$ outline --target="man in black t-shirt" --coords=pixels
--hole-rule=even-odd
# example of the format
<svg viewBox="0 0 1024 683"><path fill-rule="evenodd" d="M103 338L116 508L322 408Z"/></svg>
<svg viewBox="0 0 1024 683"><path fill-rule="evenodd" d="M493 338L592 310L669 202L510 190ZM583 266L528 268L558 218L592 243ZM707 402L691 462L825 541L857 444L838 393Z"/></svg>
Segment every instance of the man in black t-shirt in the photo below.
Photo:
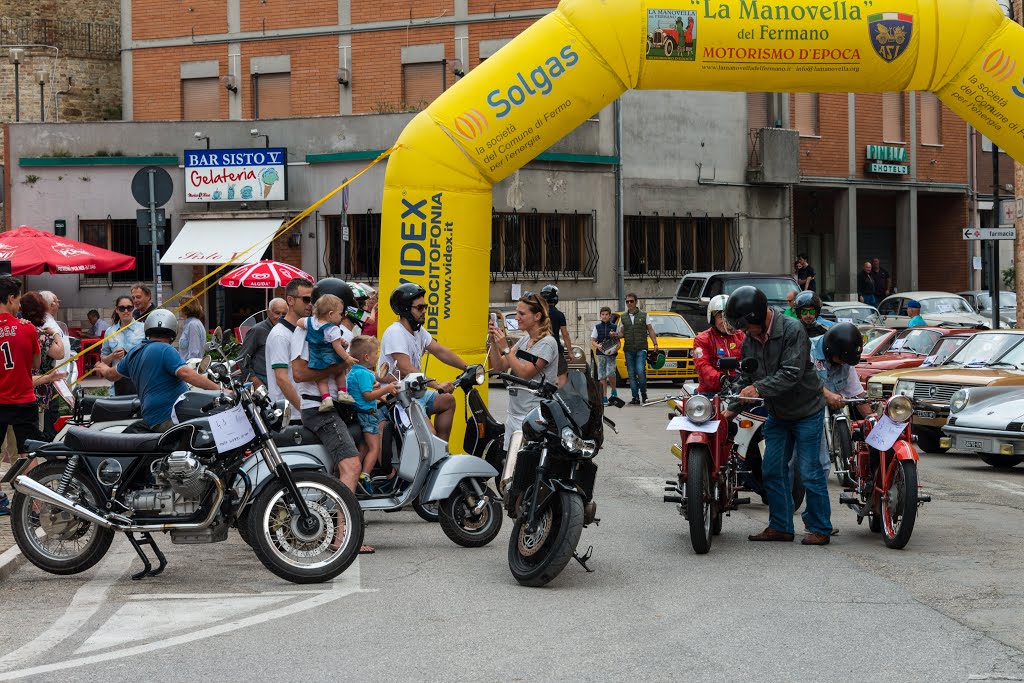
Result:
<svg viewBox="0 0 1024 683"><path fill-rule="evenodd" d="M559 349L558 366L559 384L563 382L568 372L567 361L567 354L572 348L572 343L565 316L556 306L559 300L557 285L546 285L540 293L547 303L551 322L551 332L555 337Z"/></svg>
<svg viewBox="0 0 1024 683"><path fill-rule="evenodd" d="M806 254L799 254L797 262L798 267L797 274L798 284L802 290L812 291L816 291L816 274L814 268L810 266Z"/></svg>

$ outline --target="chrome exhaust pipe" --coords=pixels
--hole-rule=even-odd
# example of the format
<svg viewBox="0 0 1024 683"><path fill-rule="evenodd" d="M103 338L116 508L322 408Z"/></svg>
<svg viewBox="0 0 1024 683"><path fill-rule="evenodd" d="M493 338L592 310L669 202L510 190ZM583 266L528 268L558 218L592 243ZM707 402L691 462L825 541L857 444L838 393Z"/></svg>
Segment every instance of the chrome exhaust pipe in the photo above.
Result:
<svg viewBox="0 0 1024 683"><path fill-rule="evenodd" d="M73 514L80 518L106 528L118 528L108 520L51 489L43 485L26 475L18 475L12 483L12 487L19 493L42 501Z"/></svg>

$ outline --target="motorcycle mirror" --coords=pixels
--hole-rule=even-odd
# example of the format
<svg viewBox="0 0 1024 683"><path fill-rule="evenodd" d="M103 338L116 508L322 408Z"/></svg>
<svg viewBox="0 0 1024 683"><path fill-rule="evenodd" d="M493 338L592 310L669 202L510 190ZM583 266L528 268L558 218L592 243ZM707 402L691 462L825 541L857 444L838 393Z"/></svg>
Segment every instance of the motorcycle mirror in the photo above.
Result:
<svg viewBox="0 0 1024 683"><path fill-rule="evenodd" d="M224 339L224 334L222 328L219 326L214 329L213 336L218 343L222 343Z"/></svg>
<svg viewBox="0 0 1024 683"><path fill-rule="evenodd" d="M740 365L739 359L732 357L725 357L719 359L718 368L722 370L735 370L739 369Z"/></svg>
<svg viewBox="0 0 1024 683"><path fill-rule="evenodd" d="M516 353L516 357L523 361L531 363L536 364L539 359L537 356L523 349L519 349Z"/></svg>
<svg viewBox="0 0 1024 683"><path fill-rule="evenodd" d="M218 377L224 377L228 375L228 371L227 366L223 363L218 362L210 366L210 370Z"/></svg>
<svg viewBox="0 0 1024 683"><path fill-rule="evenodd" d="M388 378L388 376L390 373L390 364L386 361L382 361L378 367L376 374L376 376L379 381L383 381Z"/></svg>
<svg viewBox="0 0 1024 683"><path fill-rule="evenodd" d="M200 374L205 374L209 368L211 363L212 359L210 355L205 355L200 362L197 369Z"/></svg>
<svg viewBox="0 0 1024 683"><path fill-rule="evenodd" d="M757 370L758 366L758 361L754 358L746 358L741 361L740 368L744 373L751 373Z"/></svg>

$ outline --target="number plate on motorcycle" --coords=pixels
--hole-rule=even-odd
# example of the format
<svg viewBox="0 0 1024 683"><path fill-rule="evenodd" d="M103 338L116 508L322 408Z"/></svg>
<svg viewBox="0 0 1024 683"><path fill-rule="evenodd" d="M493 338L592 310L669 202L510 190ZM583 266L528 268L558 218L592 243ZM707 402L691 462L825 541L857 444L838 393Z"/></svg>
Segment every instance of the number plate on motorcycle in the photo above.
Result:
<svg viewBox="0 0 1024 683"><path fill-rule="evenodd" d="M904 431L907 423L898 423L894 421L886 415L882 415L875 426L872 428L870 433L865 441L868 445L880 451L885 451L890 449Z"/></svg>
<svg viewBox="0 0 1024 683"><path fill-rule="evenodd" d="M935 411L917 410L914 414L922 418L933 419L937 417L937 416Z"/></svg>
<svg viewBox="0 0 1024 683"><path fill-rule="evenodd" d="M964 439L962 442L962 448L970 448L982 450L985 450L985 442L982 440L974 440ZM959 442L957 445L961 445Z"/></svg>
<svg viewBox="0 0 1024 683"><path fill-rule="evenodd" d="M685 416L675 416L668 424L665 430L680 430L690 432L694 432L713 433L718 431L720 420L713 420L700 424L695 423Z"/></svg>
<svg viewBox="0 0 1024 683"><path fill-rule="evenodd" d="M247 444L255 438L255 433L241 405L239 405L226 411L210 416L209 420L210 426L218 452L223 453Z"/></svg>

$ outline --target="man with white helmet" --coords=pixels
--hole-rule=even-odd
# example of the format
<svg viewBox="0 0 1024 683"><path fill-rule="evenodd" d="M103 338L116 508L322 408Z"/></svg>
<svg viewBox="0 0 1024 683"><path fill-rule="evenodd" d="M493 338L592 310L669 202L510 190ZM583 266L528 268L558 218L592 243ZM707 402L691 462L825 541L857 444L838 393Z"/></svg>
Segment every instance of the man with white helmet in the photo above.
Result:
<svg viewBox="0 0 1024 683"><path fill-rule="evenodd" d="M725 318L724 311L728 299L728 295L717 295L708 303L707 316L710 327L696 336L694 342L693 351L694 363L699 379L697 392L711 397L722 390L721 380L723 375L735 376L736 370L720 370L719 361L723 358L741 358L741 348L745 335L733 329Z"/></svg>
<svg viewBox="0 0 1024 683"><path fill-rule="evenodd" d="M174 424L171 419L173 404L191 386L202 389L220 389L219 385L190 368L171 345L177 335L177 317L168 309L155 309L146 316L144 330L147 339L127 353L117 364L116 368L99 362L95 367L96 373L112 382L126 376L136 385L141 403L142 419L147 429L153 432L164 432Z"/></svg>

